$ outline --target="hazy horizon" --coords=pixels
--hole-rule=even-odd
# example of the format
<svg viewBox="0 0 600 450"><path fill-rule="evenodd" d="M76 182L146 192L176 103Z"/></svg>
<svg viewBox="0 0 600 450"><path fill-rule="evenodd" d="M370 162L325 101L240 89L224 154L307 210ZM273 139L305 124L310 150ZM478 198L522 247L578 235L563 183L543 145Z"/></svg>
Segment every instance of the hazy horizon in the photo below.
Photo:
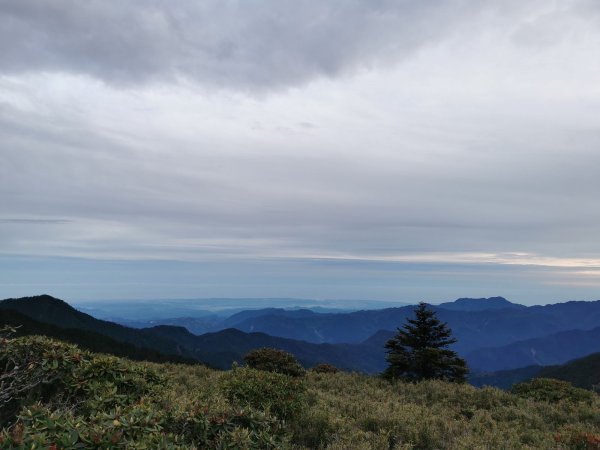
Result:
<svg viewBox="0 0 600 450"><path fill-rule="evenodd" d="M502 295L492 295L481 297L461 297L438 299L421 298L416 300L402 299L358 298L318 298L284 297L190 297L183 298L169 297L152 297L124 298L120 297L104 298L62 298L47 292L25 295L24 297L33 297L47 295L63 300L74 306L83 306L109 304L116 306L121 304L134 305L138 303L142 304L152 304L156 303L169 304L183 303L197 306L210 305L210 309L226 309L248 307L248 309L256 309L272 307L289 308L355 309L359 308L370 309L375 309L413 305L423 302L434 305L454 302L461 299L480 300L487 300L491 298L502 298L512 303L528 306L541 306L571 302L595 302L600 300L595 298L581 298L553 299L545 302L535 303L525 303L516 299L508 298Z"/></svg>

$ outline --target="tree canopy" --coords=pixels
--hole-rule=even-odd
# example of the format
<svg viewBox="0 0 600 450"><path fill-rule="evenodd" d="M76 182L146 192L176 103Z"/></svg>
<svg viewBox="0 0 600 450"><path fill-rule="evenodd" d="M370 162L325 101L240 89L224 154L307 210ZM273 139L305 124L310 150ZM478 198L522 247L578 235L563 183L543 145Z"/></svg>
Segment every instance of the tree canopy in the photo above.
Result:
<svg viewBox="0 0 600 450"><path fill-rule="evenodd" d="M448 347L456 341L449 326L437 319L435 311L429 308L427 304L420 302L415 311L415 318L409 318L402 328L398 328L396 335L386 343L388 368L384 371L384 376L391 379L403 379L409 381L417 381L427 379L441 379L456 382L464 382L468 369L464 360Z"/></svg>

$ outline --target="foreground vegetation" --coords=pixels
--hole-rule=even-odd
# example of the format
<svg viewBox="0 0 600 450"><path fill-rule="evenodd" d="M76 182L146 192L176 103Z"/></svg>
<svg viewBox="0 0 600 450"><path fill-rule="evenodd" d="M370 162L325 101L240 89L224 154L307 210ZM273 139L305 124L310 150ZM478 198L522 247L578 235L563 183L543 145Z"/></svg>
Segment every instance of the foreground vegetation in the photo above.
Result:
<svg viewBox="0 0 600 450"><path fill-rule="evenodd" d="M21 449L102 448L158 449L195 448L233 449L272 448L311 449L600 449L600 402L596 394L553 380L539 380L517 386L512 393L490 388L478 389L468 385L434 381L416 383L390 382L380 378L325 370L311 371L295 376L242 367L225 372L215 371L202 366L134 362L116 357L90 353L75 346L46 338L30 337L2 338L0 353L0 447Z"/></svg>

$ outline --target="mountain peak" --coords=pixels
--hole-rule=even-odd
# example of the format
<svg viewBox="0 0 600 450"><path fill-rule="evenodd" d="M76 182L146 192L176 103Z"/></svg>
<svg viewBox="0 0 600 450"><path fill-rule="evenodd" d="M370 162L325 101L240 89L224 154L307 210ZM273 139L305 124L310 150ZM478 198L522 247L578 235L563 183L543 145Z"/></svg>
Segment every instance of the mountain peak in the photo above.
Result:
<svg viewBox="0 0 600 450"><path fill-rule="evenodd" d="M437 305L439 307L445 309L468 311L483 311L488 310L511 309L518 309L525 308L525 306L511 302L500 296L484 298L460 298L452 302L448 302Z"/></svg>
<svg viewBox="0 0 600 450"><path fill-rule="evenodd" d="M6 306L11 305L18 305L23 307L29 305L30 307L32 302L35 302L38 306L42 304L48 306L63 308L76 311L73 307L63 300L59 299L47 294L43 294L41 295L26 297L5 299L0 302Z"/></svg>

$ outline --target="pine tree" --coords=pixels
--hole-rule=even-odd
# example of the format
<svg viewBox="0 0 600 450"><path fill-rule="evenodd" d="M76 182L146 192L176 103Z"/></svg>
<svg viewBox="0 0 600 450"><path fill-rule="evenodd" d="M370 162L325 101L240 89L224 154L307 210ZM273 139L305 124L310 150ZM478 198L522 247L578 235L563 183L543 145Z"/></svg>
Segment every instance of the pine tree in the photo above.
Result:
<svg viewBox="0 0 600 450"><path fill-rule="evenodd" d="M433 310L429 309L425 303L421 302L415 310L415 318L409 318L403 328L398 330L396 335L386 343L388 368L384 371L384 376L391 379L403 379L409 381L417 381L427 379L441 379L454 382L464 382L468 369L464 360L448 347L457 341L452 336L452 332L446 323L440 322Z"/></svg>

